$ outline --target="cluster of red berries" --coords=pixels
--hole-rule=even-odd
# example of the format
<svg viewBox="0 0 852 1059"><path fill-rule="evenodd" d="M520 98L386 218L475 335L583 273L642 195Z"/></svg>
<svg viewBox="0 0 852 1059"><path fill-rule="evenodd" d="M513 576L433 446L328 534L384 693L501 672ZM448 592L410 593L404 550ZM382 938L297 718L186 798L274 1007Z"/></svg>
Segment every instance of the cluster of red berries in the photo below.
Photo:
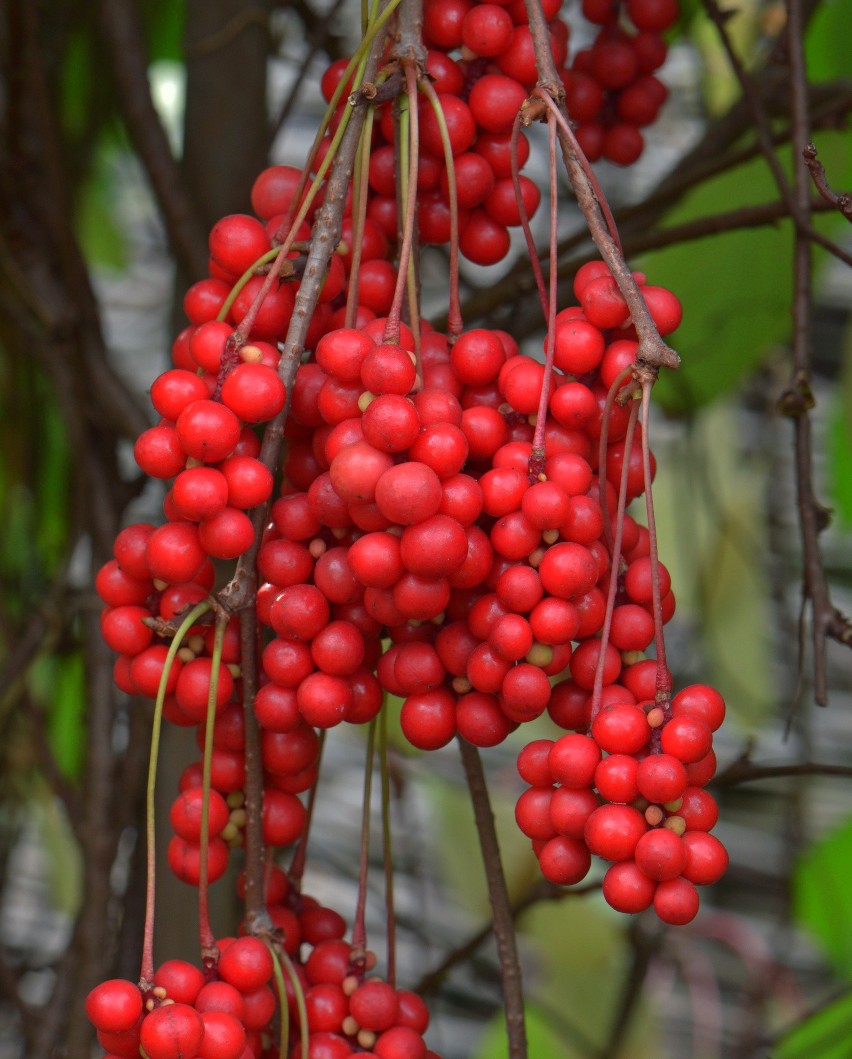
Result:
<svg viewBox="0 0 852 1059"><path fill-rule="evenodd" d="M616 406L609 412L605 467L597 466L606 388L600 375L620 372L625 351L636 353L630 330L603 333L582 310L565 310L554 322L557 349L543 434L542 475L530 477L536 417L546 369L502 332L479 329L463 333L452 346L434 330L423 333L420 352L422 388L417 390L413 335L404 327L399 344L380 341L384 321L329 332L318 342L313 359L299 368L292 393L282 496L274 502L257 564L264 581L257 595L258 619L275 634L264 647L260 723L282 733L298 723L320 728L372 719L381 706L383 690L403 699L400 723L408 739L421 750L442 747L458 733L480 747L498 744L518 725L549 710L558 719L562 691L550 681L570 668L573 683L591 690L598 661L610 561L597 480L602 469L611 514L625 457L629 498L644 491L640 445L625 453L626 408ZM621 651L643 651L655 636L647 532L628 517L624 546L626 598L615 610L610 643L606 647L605 682L614 683L621 668ZM588 294L615 286L597 262L578 273L577 290L593 318L611 301ZM647 302L661 325L671 324L676 298L652 287ZM675 601L666 588L663 617L672 615Z"/></svg>
<svg viewBox="0 0 852 1059"><path fill-rule="evenodd" d="M212 742L207 796L201 760L186 766L171 813L170 868L190 885L219 879L244 835L246 774L241 631L236 617L216 631L201 619L170 649L177 626L217 587L215 561L235 561L256 545L258 669L251 681L260 733L263 844L272 849L289 847L305 833L308 813L300 796L317 781L321 729L372 721L390 695L400 699L401 728L414 747L437 750L456 736L487 748L545 712L569 736L533 743L520 754L520 775L533 786L518 802L518 818L550 880L571 885L587 873L593 853L613 862L603 883L607 901L627 913L653 905L667 922L686 922L697 910L695 885L714 881L724 868L724 850L710 834L716 807L702 787L713 775L712 735L725 707L710 689L686 689L671 702L660 698L657 663L642 656L676 608L666 568L652 561L650 534L622 509L651 486L630 389L611 399L637 358L638 343L627 305L606 265L596 261L578 270L574 288L579 305L560 311L550 323L551 370L501 331L477 327L449 339L424 323L416 336L393 312L398 269L389 258L397 233L392 108L383 104L371 147L367 216L354 223L350 201L304 342L305 353L288 394L278 371L300 281L301 245L274 277L264 273L297 206L300 171L276 165L259 174L251 195L255 215L226 216L211 230L209 276L191 286L183 303L190 322L172 346L173 366L153 382L150 399L161 420L138 438L134 454L144 474L169 482L162 525L138 524L123 529L97 579L104 639L118 653L114 680L124 692L163 699L163 717L173 724L196 727L199 746ZM428 68L449 128L460 192L461 250L480 264L500 260L520 215L510 176L510 129L537 76L523 5L434 0L424 8ZM90 995L89 1014L111 1055L172 1059L266 1059L276 1007L270 950L255 937L220 941L218 960L204 971L174 960L140 985L106 982ZM291 963L289 1056L301 1055L300 1032L309 1034L311 1059L355 1054L390 1059L427 1059L427 1011L418 997L371 977L372 955L344 940L344 919L300 895L278 868L267 873L267 903L280 953ZM627 8L638 34L618 28L618 3L587 3L583 12L604 27L598 42L565 73L567 92L586 99L591 75L609 97L578 134L616 119L603 143L625 122L628 94L650 76L653 39L674 18L672 0L631 0ZM424 241L447 241L449 208L438 124L425 104L420 123L419 220ZM682 312L676 296L636 273L635 280L661 335L677 328ZM285 456L277 468L262 460L258 428L280 417L287 405ZM558 65L565 71L568 35L556 3L546 8ZM529 214L539 202L535 184L523 178L520 192ZM322 83L329 99L346 66L332 65ZM249 511L269 510L258 541ZM358 228L358 279L349 247ZM618 579L608 623L606 592ZM613 555L613 520L622 544ZM213 731L205 730L213 694Z"/></svg>
<svg viewBox="0 0 852 1059"><path fill-rule="evenodd" d="M668 95L667 87L654 75L666 59L667 45L663 35L678 19L677 0L598 0L582 0L582 11L588 22L601 27L591 46L577 52L570 67L562 75L569 114L576 123L576 136L588 159L593 162L602 157L618 165L627 166L637 161L645 147L641 129L653 123Z"/></svg>
<svg viewBox="0 0 852 1059"><path fill-rule="evenodd" d="M424 6L424 38L427 46L426 71L433 83L446 122L456 179L461 252L471 261L485 265L503 260L510 247L509 229L522 223L512 177L512 128L515 118L538 81L532 37L523 0L509 0L503 3L478 3L471 0L427 0ZM544 6L554 58L566 92L566 102L580 145L591 162L603 158L624 166L639 160L644 144L640 128L654 122L668 90L654 74L666 58L667 46L661 34L678 18L678 0L584 0L582 15L601 28L591 48L580 50L569 63L569 26L559 15L562 0L550 0ZM420 102L420 147L417 218L422 242L443 245L450 241L449 188L440 129L428 99ZM395 240L398 232L393 112L389 102L381 107L369 167L370 198L367 212L374 240ZM530 178L520 175L521 200L527 216L532 218L540 202L540 189ZM323 97L329 102L346 71L346 59L330 65L322 80ZM517 141L516 164L522 170L529 156L529 145L522 132ZM633 28L622 20L622 6Z"/></svg>
<svg viewBox="0 0 852 1059"><path fill-rule="evenodd" d="M602 705L588 726L589 697L576 696L573 703L577 731L555 740L542 739L531 742L518 755L518 771L530 786L517 800L516 817L519 827L530 838L544 876L558 885L571 885L584 879L591 867L591 853L611 863L603 879L603 896L614 909L633 914L652 906L662 921L681 926L694 918L700 905L696 886L717 882L727 868L728 856L722 843L709 833L719 817L716 802L704 788L717 768L711 735L723 722L726 704L716 690L701 684L682 689L665 707L656 701L656 662L648 659L625 668L619 685L608 686Z"/></svg>
<svg viewBox="0 0 852 1059"><path fill-rule="evenodd" d="M267 945L257 938L243 936L217 940L218 957L204 970L177 958L162 963L144 986L120 979L105 981L89 992L86 1012L109 1059L140 1056L140 1045L148 1059L252 1059L279 1056L277 1042L271 1028L277 1005L273 958ZM314 1059L343 1059L356 1053L366 1059L439 1059L422 1040L430 1022L427 1007L415 993L396 989L378 977L365 977L377 963L373 952L356 950L344 937L346 925L340 914L289 888L286 874L275 868L266 878L268 908L303 996L308 1054ZM292 1059L302 1056L302 1012L291 977L284 976Z"/></svg>

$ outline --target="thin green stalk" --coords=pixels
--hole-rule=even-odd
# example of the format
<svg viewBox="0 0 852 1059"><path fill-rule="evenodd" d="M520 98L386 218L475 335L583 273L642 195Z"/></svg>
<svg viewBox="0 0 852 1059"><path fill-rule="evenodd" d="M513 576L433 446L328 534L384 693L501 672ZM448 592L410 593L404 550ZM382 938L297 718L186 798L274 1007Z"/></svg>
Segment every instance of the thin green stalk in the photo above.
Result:
<svg viewBox="0 0 852 1059"><path fill-rule="evenodd" d="M353 235L350 249L351 257L347 294L345 323L348 328L352 328L355 324L358 302L358 286L363 246L362 236L368 201L370 148L375 111L372 105L368 110L358 148L353 174Z"/></svg>
<svg viewBox="0 0 852 1059"><path fill-rule="evenodd" d="M381 782L383 849L387 935L387 980L391 986L396 987L396 928L394 894L394 870L392 844L390 778L388 758L388 741L386 712L383 707L378 716L378 735Z"/></svg>
<svg viewBox="0 0 852 1059"><path fill-rule="evenodd" d="M209 881L208 877L209 843L209 804L211 788L211 768L220 666L224 640L228 619L220 616L216 621L211 659L211 676L208 697L202 767L202 807L200 841L199 890L199 930L202 966L212 966L218 958L218 950L209 917Z"/></svg>
<svg viewBox="0 0 852 1059"><path fill-rule="evenodd" d="M195 624L199 617L211 608L210 602L205 600L194 607L181 623L168 649L155 703L146 794L146 827L147 873L146 904L140 979L141 988L149 988L153 980L154 968L153 950L154 938L156 861L155 840L155 800L156 778L163 710L169 676L174 659L188 630Z"/></svg>
<svg viewBox="0 0 852 1059"><path fill-rule="evenodd" d="M464 329L460 305L459 274L458 258L459 250L458 203L453 153L444 113L434 87L427 79L423 78L418 85L419 89L427 97L435 117L441 139L448 182L448 195L450 215L449 288L449 300L447 322L448 339L451 346Z"/></svg>
<svg viewBox="0 0 852 1059"><path fill-rule="evenodd" d="M375 746L376 718L369 724L365 765L360 853L358 896L352 934L352 946L356 958L366 952L367 942L365 920L368 883L370 820L373 761Z"/></svg>

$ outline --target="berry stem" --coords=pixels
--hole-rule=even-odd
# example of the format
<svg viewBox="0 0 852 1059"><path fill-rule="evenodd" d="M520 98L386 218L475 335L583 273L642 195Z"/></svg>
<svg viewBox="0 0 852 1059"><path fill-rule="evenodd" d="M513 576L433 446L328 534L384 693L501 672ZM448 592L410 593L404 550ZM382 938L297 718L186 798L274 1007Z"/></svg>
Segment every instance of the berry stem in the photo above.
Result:
<svg viewBox="0 0 852 1059"><path fill-rule="evenodd" d="M356 959L366 951L367 939L365 923L369 865L369 846L373 760L375 749L376 718L370 722L368 734L365 762L359 868L358 894L352 934L352 947ZM363 966L354 968L360 979L363 975Z"/></svg>
<svg viewBox="0 0 852 1059"><path fill-rule="evenodd" d="M637 359L652 367L664 366L677 369L680 361L677 354L661 338L634 278L617 243L608 230L603 204L606 200L601 192L599 198L574 145L560 126L560 143L566 170L593 240L628 305L639 340ZM536 94L544 101L545 94L568 122L564 108L564 87L559 78L550 43L549 31L540 0L524 0L539 78Z"/></svg>
<svg viewBox="0 0 852 1059"><path fill-rule="evenodd" d="M261 934L271 931L273 926L266 906L264 890L264 848L262 818L263 796L263 773L259 726L255 714L254 705L258 682L258 635L256 610L252 606L240 612L241 661L245 734L245 768L246 776L244 789L246 818L245 833L246 910L245 921L247 934Z"/></svg>
<svg viewBox="0 0 852 1059"><path fill-rule="evenodd" d="M296 972L294 965L289 956L283 948L279 947L274 950L275 955L289 978L294 992L299 1017L300 1033L300 1059L308 1059L309 1053L309 1022L304 993L301 982ZM279 1059L286 1059L287 1052L282 1050L279 1054ZM286 1007L286 986L285 989L285 1000L281 1007Z"/></svg>
<svg viewBox="0 0 852 1059"><path fill-rule="evenodd" d="M354 327L357 315L358 301L358 289L363 246L363 232L369 196L369 178L370 146L375 113L374 108L370 107L367 111L362 135L359 141L354 169L352 246L350 248L351 259L348 284L345 317L345 324L348 329Z"/></svg>
<svg viewBox="0 0 852 1059"><path fill-rule="evenodd" d="M169 676L174 659L187 632L202 614L211 609L210 601L203 601L195 606L182 621L168 649L158 689L153 718L146 795L146 834L147 868L145 919L143 934L143 944L139 984L143 990L151 988L154 974L154 953L155 896L156 892L155 805L156 775L164 704Z"/></svg>
<svg viewBox="0 0 852 1059"><path fill-rule="evenodd" d="M545 103L549 111L556 119L563 136L567 138L571 144L582 170L592 189L605 221L607 229L619 252L623 253L620 237L611 209L594 171L579 143L569 122L565 117L548 92L536 89L536 97Z"/></svg>
<svg viewBox="0 0 852 1059"><path fill-rule="evenodd" d="M266 944L273 961L273 973L279 1006L279 1044L278 1051L279 1059L285 1059L289 1042L290 1021L286 987L277 946L273 944L267 939Z"/></svg>
<svg viewBox="0 0 852 1059"><path fill-rule="evenodd" d="M600 641L601 646L595 673L590 714L590 726L600 709L605 665L606 648L608 644L621 564L621 550L629 468L629 460L628 455L631 450L639 408L637 403L633 401L624 441L625 455L621 470L614 537L612 541L610 575L604 620L602 625ZM602 509L608 513L606 500L605 455L603 462L599 464L598 472L601 483L601 499ZM617 389L619 382L617 378L609 393Z"/></svg>
<svg viewBox="0 0 852 1059"><path fill-rule="evenodd" d="M368 88L367 97L376 90L366 72L366 60L371 51L371 46L401 0L390 0L384 11L376 18L378 3L374 2L371 13L362 8L363 35L359 45L350 59L329 101L309 152L307 161L293 196L292 203L298 202L302 205L302 196L312 164L348 82L352 78L349 101L353 107L362 89ZM299 224L293 220L292 207L285 216L275 236L275 241L284 240L287 232ZM340 140L335 136L325 156L330 165ZM322 172L327 172L328 166L323 165Z"/></svg>
<svg viewBox="0 0 852 1059"><path fill-rule="evenodd" d="M478 749L459 736L460 752L473 807L493 915L493 929L500 963L509 1052L509 1059L526 1059L527 1052L522 981L512 914L488 790Z"/></svg>
<svg viewBox="0 0 852 1059"><path fill-rule="evenodd" d="M550 177L550 203L549 284L547 305L545 309L545 320L547 327L545 354L545 368L529 464L529 480L534 483L544 474L545 458L545 432L555 350L555 324L558 285L557 268L558 210L558 194L556 168L556 126L551 116L548 122ZM515 184L516 197L523 217L524 213L519 180ZM513 160L513 179L515 175L516 164ZM534 252L530 259L536 260Z"/></svg>
<svg viewBox="0 0 852 1059"><path fill-rule="evenodd" d="M302 834L296 847L288 874L291 887L297 893L301 892L301 886L306 864L308 843L320 772L323 751L325 744L326 730L322 729L319 733L319 747L317 761L317 775L309 791L306 809L306 817Z"/></svg>
<svg viewBox="0 0 852 1059"><path fill-rule="evenodd" d="M279 373L287 389L287 402L284 409L266 426L259 460L275 475L277 471L293 385L304 348L304 343L333 251L339 241L343 216L356 153L366 118L366 108L355 107L335 157L322 205L315 224L302 280L299 286L279 365ZM252 545L239 559L234 577L219 594L220 603L235 613L253 606L256 585L255 566L263 530L268 520L269 502L253 510L254 541ZM368 80L374 76L383 50L383 38L374 36L364 75Z"/></svg>
<svg viewBox="0 0 852 1059"><path fill-rule="evenodd" d="M642 377L642 407L643 411L642 456L646 508L649 538L651 571L652 603L655 631L655 641L657 665L656 686L656 700L664 709L668 707L671 698L672 682L671 674L667 666L661 600L657 538L655 524L650 457L649 428L650 406L650 395L653 382L653 377ZM625 450L625 466L628 461L628 451Z"/></svg>
<svg viewBox="0 0 852 1059"><path fill-rule="evenodd" d="M459 273L459 238L457 185L451 144L444 114L434 87L427 78L422 78L419 83L420 90L428 99L434 115L441 139L448 184L448 196L450 224L447 333L449 344L452 345L462 332L463 322L460 304Z"/></svg>
<svg viewBox="0 0 852 1059"><path fill-rule="evenodd" d="M529 217L524 204L520 182L520 171L518 163L518 147L521 124L521 114L520 110L513 121L511 136L511 173L516 201L519 211L522 229L528 249L529 259L545 318L548 319L548 300L538 251L532 234ZM553 274L552 262L553 252L553 240L551 239L550 249L551 261L551 277Z"/></svg>
<svg viewBox="0 0 852 1059"><path fill-rule="evenodd" d="M419 161L419 119L417 101L417 72L411 60L403 60L406 83L407 119L408 135L402 134L400 177L402 184L402 195L404 199L402 237L398 262L398 271L394 293L384 332L384 342L397 344L399 340L402 306L412 253L416 215L417 179Z"/></svg>
<svg viewBox="0 0 852 1059"><path fill-rule="evenodd" d="M228 618L219 616L216 621L211 659L211 676L208 697L202 766L202 803L200 841L199 890L199 932L202 966L206 971L214 966L218 956L218 949L210 923L209 908L209 805L211 786L211 766L220 666L225 632Z"/></svg>
<svg viewBox="0 0 852 1059"><path fill-rule="evenodd" d="M388 754L387 720L384 708L378 715L378 739L381 776L382 829L383 837L383 858L384 862L387 946L387 979L390 985L396 987L396 927L394 893L394 869L392 847L390 777Z"/></svg>
<svg viewBox="0 0 852 1059"><path fill-rule="evenodd" d="M598 451L598 467L605 466L608 444L610 415L613 405L626 381L632 376L635 366L629 366L622 370L613 382L608 391L602 414L601 427ZM606 478L598 475L598 495L604 523L604 534L606 543L612 555L616 556L609 510L606 500Z"/></svg>

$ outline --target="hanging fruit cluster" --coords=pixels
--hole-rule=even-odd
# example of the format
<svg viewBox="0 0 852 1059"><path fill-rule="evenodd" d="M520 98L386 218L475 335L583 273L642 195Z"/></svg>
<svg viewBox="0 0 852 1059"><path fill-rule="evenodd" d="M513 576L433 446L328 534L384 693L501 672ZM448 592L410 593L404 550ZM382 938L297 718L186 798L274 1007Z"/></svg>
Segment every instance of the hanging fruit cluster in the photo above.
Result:
<svg viewBox="0 0 852 1059"><path fill-rule="evenodd" d="M157 700L149 804L149 912L140 982L105 982L90 993L87 1011L109 1056L330 1059L353 1054L390 1059L425 1059L428 1012L416 995L397 988L391 939L386 981L376 975L364 928L365 862L350 942L343 917L302 893L301 884L324 732L343 723L369 726L365 821L374 748L385 768L384 712L399 699L402 732L415 748L434 751L455 738L486 749L544 713L567 735L531 742L518 756L519 773L530 786L518 801L517 818L550 881L570 885L586 876L594 854L611 863L603 880L604 898L625 913L653 907L665 922L686 923L698 912L697 885L715 882L727 859L713 835L717 806L704 788L716 769L711 740L725 713L719 693L697 685L673 696L662 629L676 608L667 571L657 558L650 491L655 465L648 443L648 397L655 373L646 336L672 333L682 318L677 297L612 262L591 261L575 276L576 305L556 310L554 267L549 292L538 272L547 331L543 362L500 329L462 326L458 300L457 253L487 264L507 253L509 226L525 223L540 202L540 189L518 172L528 153L520 125L546 119L550 133L551 251L556 241L555 143L563 135L592 181L583 153L632 162L625 130L652 120L664 45L658 34L676 18L673 5L637 1L626 8L638 33L624 28L617 3L584 3L583 14L602 28L594 45L566 67L568 32L555 3L540 12L577 129L570 129L546 90L524 5L435 0L423 12L424 47L411 41L403 1L395 47L383 41L397 4L373 12L354 60L331 65L322 83L330 108L304 170L273 165L254 182L251 215L225 216L210 232L210 276L189 287L184 304L190 322L172 345L173 364L150 387L159 422L139 437L134 454L143 473L168 483L162 525L128 525L97 577L104 639L117 654L114 679L121 691ZM153 962L153 780L160 720L197 729L200 759L187 765L170 816L169 866L180 879L199 888L201 965ZM424 242L450 243L449 328L444 334L420 318L413 255L415 224ZM216 939L207 916L207 888L244 846L245 936ZM647 529L625 510L645 494ZM274 864L275 851L295 847L287 873ZM220 564L237 561L223 587Z"/></svg>

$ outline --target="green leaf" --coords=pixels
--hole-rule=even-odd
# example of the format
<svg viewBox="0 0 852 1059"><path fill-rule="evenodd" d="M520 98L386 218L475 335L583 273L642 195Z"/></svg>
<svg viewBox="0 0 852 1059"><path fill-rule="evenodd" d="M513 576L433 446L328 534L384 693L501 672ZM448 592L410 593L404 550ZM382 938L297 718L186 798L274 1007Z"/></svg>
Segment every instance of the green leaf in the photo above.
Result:
<svg viewBox="0 0 852 1059"><path fill-rule="evenodd" d="M36 811L41 842L47 857L47 870L50 892L54 908L73 918L80 910L83 888L83 866L79 847L74 837L61 804L46 785L41 796L34 801Z"/></svg>
<svg viewBox="0 0 852 1059"><path fill-rule="evenodd" d="M58 765L65 776L72 778L79 778L85 751L85 675L82 654L78 652L61 658L48 712L48 741Z"/></svg>
<svg viewBox="0 0 852 1059"><path fill-rule="evenodd" d="M608 1037L623 985L623 976L629 960L622 916L606 906L600 895L587 895L540 903L525 912L519 923L521 945L532 972L526 979L528 1054L535 1059L586 1059L601 1052ZM638 1003L629 1030L617 1054L618 1059L643 1059L660 1054L649 1006L644 996ZM502 1059L507 1055L502 1014L489 1026L475 1054L476 1059Z"/></svg>
<svg viewBox="0 0 852 1059"><path fill-rule="evenodd" d="M796 920L808 930L820 946L836 973L848 979L852 979L852 888L847 884L852 874L852 818L848 818L844 823L811 845L796 866L792 877L794 914Z"/></svg>
<svg viewBox="0 0 852 1059"><path fill-rule="evenodd" d="M790 310L793 242L791 224L785 220L771 226L730 231L648 253L637 264L647 274L649 283L669 287L681 300L684 311L683 323L667 341L681 354L682 362L678 371L662 371L654 390L655 399L673 413L687 414L729 392L758 369L778 344L789 339L791 324ZM664 218L667 227L739 208L778 200L778 189L764 161L759 158L701 184ZM845 136L822 132L815 137L818 153L833 185L842 188L852 182L852 147ZM847 226L845 220L833 212L815 215L814 223L825 235ZM827 259L826 251L817 248L813 256L817 288L820 269ZM790 172L790 151L780 151L785 171Z"/></svg>
<svg viewBox="0 0 852 1059"><path fill-rule="evenodd" d="M149 52L149 58L151 62L163 59L183 61L183 45L186 17L186 4L180 0L146 0L142 7L142 15Z"/></svg>
<svg viewBox="0 0 852 1059"><path fill-rule="evenodd" d="M776 1043L772 1053L774 1059L847 1059L849 1052L849 1042L852 1035L852 995L846 995L836 1000L803 1021Z"/></svg>
<svg viewBox="0 0 852 1059"><path fill-rule="evenodd" d="M852 36L852 6L845 0L822 0L816 6L806 36L806 59L809 79L814 82L849 77L849 60L848 43Z"/></svg>
<svg viewBox="0 0 852 1059"><path fill-rule="evenodd" d="M831 412L828 423L827 448L831 506L835 517L843 529L852 529L852 434L849 429L847 411L842 400L838 397Z"/></svg>
<svg viewBox="0 0 852 1059"><path fill-rule="evenodd" d="M786 222L780 226L722 233L700 241L681 244L648 254L638 264L652 284L668 287L682 300L684 316L680 327L668 340L682 356L680 370L662 372L653 392L656 400L675 413L689 412L731 390L760 364L771 346L789 333L789 274L792 246L790 227ZM700 185L665 218L667 226L777 198L777 190L763 161L757 160Z"/></svg>
<svg viewBox="0 0 852 1059"><path fill-rule="evenodd" d="M763 461L749 454L737 401L724 398L698 411L685 438L679 433L674 443L663 435L657 445L653 416L650 429L658 460L654 496L660 556L671 575L677 601L676 621L701 630L703 678L718 687L728 704L730 715L748 730L757 730L776 706L775 688L765 675L770 671L773 648L770 590L763 556L767 531L762 500L768 469ZM639 500L637 515L644 518L644 501ZM677 658L672 659L676 679L679 675ZM691 678L699 667L693 661Z"/></svg>
<svg viewBox="0 0 852 1059"><path fill-rule="evenodd" d="M527 1004L525 1010L528 1054L536 1059L583 1059L584 1053L571 1045L565 1034L564 1027L554 1022L548 1013L534 1004ZM501 1012L493 1018L479 1042L472 1059L507 1059L509 1054L504 1016Z"/></svg>
<svg viewBox="0 0 852 1059"><path fill-rule="evenodd" d="M425 788L437 821L437 833L441 835L439 849L441 878L452 892L453 902L484 921L491 917L487 887L470 798L466 787L453 784L438 776L426 775ZM519 791L504 791L493 784L489 792L510 900L521 898L540 877L537 862L532 852L529 840L519 831L514 818L514 805Z"/></svg>
<svg viewBox="0 0 852 1059"><path fill-rule="evenodd" d="M29 677L29 691L43 712L47 722L47 738L49 746L59 768L66 777L73 779L79 776L85 749L85 672L81 652L45 655L32 666Z"/></svg>
<svg viewBox="0 0 852 1059"><path fill-rule="evenodd" d="M92 263L120 270L126 266L128 257L126 240L115 218L116 186L107 171L107 160L102 149L99 153L95 171L82 185L77 203L75 220L77 230L84 256Z"/></svg>

